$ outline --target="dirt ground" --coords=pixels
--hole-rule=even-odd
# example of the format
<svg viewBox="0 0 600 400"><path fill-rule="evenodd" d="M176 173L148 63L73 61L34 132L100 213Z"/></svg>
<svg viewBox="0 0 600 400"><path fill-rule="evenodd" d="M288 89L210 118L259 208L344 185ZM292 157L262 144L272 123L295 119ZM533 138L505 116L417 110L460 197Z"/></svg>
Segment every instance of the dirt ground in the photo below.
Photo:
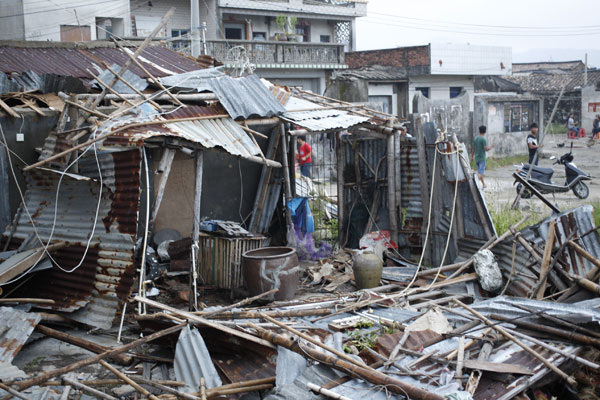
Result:
<svg viewBox="0 0 600 400"><path fill-rule="evenodd" d="M552 194L546 195L550 200L556 203L561 210L566 210L594 202L600 201L600 170L595 168L600 168L600 141L591 147L587 146L587 138L568 140L565 135L549 135L544 141L545 146L542 158L538 165L542 167L553 167L555 171L552 180L556 183L565 183L564 165L552 165L553 161L548 158L553 155L559 157L568 152L572 140L573 148L574 164L580 169L592 175L592 181L587 181L590 191L589 198L582 200L577 198L572 191L556 194L553 201ZM485 198L490 208L498 209L512 204L516 196L516 188L512 174L515 170L515 166L511 165L487 171L485 177L487 187L484 191ZM534 196L532 200L521 200L520 204L521 208L529 207L544 214L550 214L550 209ZM557 146L561 143L566 144L561 149Z"/></svg>

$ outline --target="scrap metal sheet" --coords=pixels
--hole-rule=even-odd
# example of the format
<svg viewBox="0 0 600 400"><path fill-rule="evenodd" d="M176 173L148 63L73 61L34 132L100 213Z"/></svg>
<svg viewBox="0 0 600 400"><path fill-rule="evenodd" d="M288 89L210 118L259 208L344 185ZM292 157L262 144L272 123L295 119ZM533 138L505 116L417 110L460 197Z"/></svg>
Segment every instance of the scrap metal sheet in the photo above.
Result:
<svg viewBox="0 0 600 400"><path fill-rule="evenodd" d="M9 307L0 307L0 318L2 321L2 325L0 328L0 363L11 363L33 331L41 319L40 314L25 312L21 310Z"/></svg>

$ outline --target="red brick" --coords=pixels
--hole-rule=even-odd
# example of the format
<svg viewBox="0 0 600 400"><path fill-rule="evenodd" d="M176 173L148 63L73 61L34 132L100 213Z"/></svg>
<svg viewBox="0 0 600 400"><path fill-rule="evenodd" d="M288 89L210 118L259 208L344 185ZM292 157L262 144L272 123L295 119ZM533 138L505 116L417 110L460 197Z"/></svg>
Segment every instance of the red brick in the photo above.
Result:
<svg viewBox="0 0 600 400"><path fill-rule="evenodd" d="M396 67L409 67L430 66L430 45L423 46L403 47L389 49L384 49L363 51L351 52L345 54L345 63L352 69L376 65Z"/></svg>

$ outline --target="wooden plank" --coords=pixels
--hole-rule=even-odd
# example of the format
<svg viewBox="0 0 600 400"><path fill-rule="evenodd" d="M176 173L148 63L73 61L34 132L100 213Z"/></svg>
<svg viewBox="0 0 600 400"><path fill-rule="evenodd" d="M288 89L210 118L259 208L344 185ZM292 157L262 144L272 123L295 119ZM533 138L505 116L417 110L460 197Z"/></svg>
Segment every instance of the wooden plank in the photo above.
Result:
<svg viewBox="0 0 600 400"><path fill-rule="evenodd" d="M423 222L421 227L422 241L424 241L427 233L428 225L425 220L429 213L430 204L429 203L429 181L427 171L427 161L425 144L425 140L422 121L420 117L415 118L415 132L417 144L417 151L419 163L419 173L421 197ZM425 252L423 261L427 264L431 264L432 256L431 246L429 246L429 252Z"/></svg>
<svg viewBox="0 0 600 400"><path fill-rule="evenodd" d="M151 222L150 220L152 226L155 223L162 201L173 161L176 152L177 151L173 149L165 148L160 162L158 170L161 171L157 190L152 211Z"/></svg>
<svg viewBox="0 0 600 400"><path fill-rule="evenodd" d="M33 267L41 258L44 251L44 247L39 247L34 249L24 251L15 254L3 262L0 266L0 283L4 283L8 282L20 274ZM55 244L54 244L47 247L48 251L56 250L67 246L66 242L60 242Z"/></svg>
<svg viewBox="0 0 600 400"><path fill-rule="evenodd" d="M512 174L515 179L528 189L531 193L537 197L555 213L560 213L560 209L559 209L547 199L534 187L516 172Z"/></svg>
<svg viewBox="0 0 600 400"><path fill-rule="evenodd" d="M479 370L502 373L515 374L529 375L533 375L534 373L531 369L518 365L513 364L492 362L480 360L464 360L464 367L470 369Z"/></svg>
<svg viewBox="0 0 600 400"><path fill-rule="evenodd" d="M541 301L544 297L544 294L546 286L547 280L546 276L548 272L555 238L555 228L556 224L555 220L551 220L549 224L541 266L540 275L542 279L540 286L537 293L536 299Z"/></svg>
<svg viewBox="0 0 600 400"><path fill-rule="evenodd" d="M0 100L0 108L4 109L9 115L15 118L20 118L19 114L17 113L1 99Z"/></svg>

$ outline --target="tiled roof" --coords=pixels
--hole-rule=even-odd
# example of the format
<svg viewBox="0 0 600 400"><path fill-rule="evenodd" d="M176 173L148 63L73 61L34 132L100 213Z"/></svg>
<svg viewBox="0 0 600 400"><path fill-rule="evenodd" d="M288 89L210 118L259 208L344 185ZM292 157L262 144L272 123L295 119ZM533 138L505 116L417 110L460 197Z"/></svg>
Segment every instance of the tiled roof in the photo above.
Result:
<svg viewBox="0 0 600 400"><path fill-rule="evenodd" d="M565 92L572 92L584 86L584 72L558 73L543 73L535 73L519 74L504 78L510 81L519 84L523 92L540 93L545 93L560 92L561 88L565 85ZM587 80L589 85L597 85L600 81L600 70L589 70Z"/></svg>

